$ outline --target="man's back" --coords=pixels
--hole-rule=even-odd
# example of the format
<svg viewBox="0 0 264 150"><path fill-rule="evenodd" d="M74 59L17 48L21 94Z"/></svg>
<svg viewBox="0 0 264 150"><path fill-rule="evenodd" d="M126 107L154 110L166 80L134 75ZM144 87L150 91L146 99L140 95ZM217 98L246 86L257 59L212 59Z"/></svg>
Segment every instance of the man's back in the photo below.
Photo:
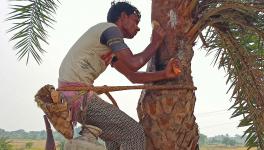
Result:
<svg viewBox="0 0 264 150"><path fill-rule="evenodd" d="M107 66L101 57L106 54L111 53L111 49L105 45L100 43L100 38L102 33L108 28L116 25L112 23L99 23L88 30L81 36L71 48L65 57L61 64L59 72L59 81L66 82L79 82L87 84L92 84L95 79L105 70Z"/></svg>

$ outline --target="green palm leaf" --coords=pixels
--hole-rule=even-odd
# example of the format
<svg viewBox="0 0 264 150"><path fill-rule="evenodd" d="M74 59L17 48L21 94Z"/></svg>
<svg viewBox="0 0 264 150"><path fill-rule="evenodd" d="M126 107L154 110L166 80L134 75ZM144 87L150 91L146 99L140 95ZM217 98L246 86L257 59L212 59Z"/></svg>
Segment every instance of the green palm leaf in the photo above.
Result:
<svg viewBox="0 0 264 150"><path fill-rule="evenodd" d="M224 68L227 74L227 83L230 83L230 88L227 90L233 92L231 98L234 102L230 109L234 110L232 117L242 116L243 119L240 122L239 127L248 127L244 133L246 137L246 144L250 150L251 147L258 147L264 150L264 92L263 94L264 88L264 2L251 0L222 0L218 1L206 0L201 3L199 11L201 16L199 19L198 24L200 28L204 28L210 25L210 30L207 30L206 36L202 37L206 43L208 52L209 53L216 52L215 63L219 63L219 68Z"/></svg>
<svg viewBox="0 0 264 150"><path fill-rule="evenodd" d="M14 32L14 35L9 39L12 41L16 41L14 48L18 50L17 54L19 60L27 56L26 63L28 63L31 55L39 65L42 60L40 55L46 51L42 48L42 44L44 43L48 44L47 40L47 27L52 28L51 24L55 22L52 15L56 13L57 4L52 0L15 0L10 2L11 4L11 11L7 20L13 22L13 26L7 32ZM12 3L16 3L13 6ZM17 5L18 2L21 5Z"/></svg>

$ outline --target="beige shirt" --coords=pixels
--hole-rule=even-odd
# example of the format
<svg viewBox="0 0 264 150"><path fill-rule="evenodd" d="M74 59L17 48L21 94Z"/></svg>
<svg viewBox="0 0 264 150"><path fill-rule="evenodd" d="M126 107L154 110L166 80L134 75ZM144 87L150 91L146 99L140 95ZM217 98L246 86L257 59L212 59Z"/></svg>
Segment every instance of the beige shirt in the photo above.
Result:
<svg viewBox="0 0 264 150"><path fill-rule="evenodd" d="M108 28L116 25L112 23L99 23L91 28L81 36L75 44L71 48L63 60L60 67L59 72L59 81L64 82L79 82L87 84L93 84L94 80L105 70L107 66L110 62L112 57L112 52L109 47L105 45L100 43L100 38L102 33Z"/></svg>

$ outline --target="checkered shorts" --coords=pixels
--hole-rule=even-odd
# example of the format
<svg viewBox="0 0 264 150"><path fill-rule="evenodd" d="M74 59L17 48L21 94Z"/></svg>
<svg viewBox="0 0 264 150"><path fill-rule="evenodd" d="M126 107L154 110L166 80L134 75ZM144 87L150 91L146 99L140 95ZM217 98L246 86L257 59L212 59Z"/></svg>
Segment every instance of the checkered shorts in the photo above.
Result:
<svg viewBox="0 0 264 150"><path fill-rule="evenodd" d="M116 107L104 101L98 96L94 93L89 99L89 100L84 107L86 111L83 118L86 124L93 125L99 127L102 131L100 138L104 140L106 144L107 150L118 150L122 147L123 150L144 150L145 144L145 136L143 127L137 122L122 111Z"/></svg>

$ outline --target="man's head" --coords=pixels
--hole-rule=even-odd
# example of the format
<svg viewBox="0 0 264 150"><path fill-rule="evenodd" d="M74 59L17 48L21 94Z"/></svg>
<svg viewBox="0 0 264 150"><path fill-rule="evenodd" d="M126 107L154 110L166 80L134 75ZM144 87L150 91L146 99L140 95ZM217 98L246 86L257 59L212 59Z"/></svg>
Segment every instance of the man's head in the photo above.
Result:
<svg viewBox="0 0 264 150"><path fill-rule="evenodd" d="M137 26L140 20L141 16L141 15L137 8L127 2L112 2L111 5L111 7L108 12L107 19L108 22L115 23L119 27L123 34L125 38L133 38L139 30L140 30L138 26Z"/></svg>
<svg viewBox="0 0 264 150"><path fill-rule="evenodd" d="M107 17L107 21L110 22L114 23L121 17L121 13L124 12L128 15L129 15L133 14L137 16L140 21L141 16L140 12L138 10L135 6L132 5L127 2L112 2L111 5L111 7L108 12Z"/></svg>

